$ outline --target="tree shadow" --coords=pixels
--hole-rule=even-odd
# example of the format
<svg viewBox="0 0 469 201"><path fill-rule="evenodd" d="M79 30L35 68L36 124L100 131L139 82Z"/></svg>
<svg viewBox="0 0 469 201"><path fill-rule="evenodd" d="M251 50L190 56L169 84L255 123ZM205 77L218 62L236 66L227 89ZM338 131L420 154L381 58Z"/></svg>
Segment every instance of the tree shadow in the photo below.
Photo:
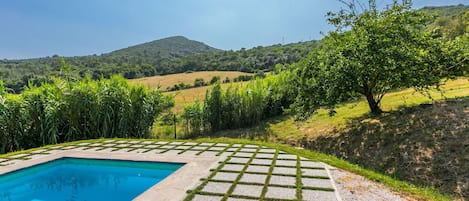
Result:
<svg viewBox="0 0 469 201"><path fill-rule="evenodd" d="M262 121L259 123L251 127L242 128L229 130L224 130L216 132L210 135L210 137L217 137L238 138L262 141L271 141L275 140L275 137L269 129L272 124L274 124L285 121L291 117L287 115L283 115L281 116L273 117Z"/></svg>
<svg viewBox="0 0 469 201"><path fill-rule="evenodd" d="M432 186L441 192L451 194L464 199L469 199L469 99L454 99L432 104L424 104L414 107L404 108L384 114L378 117L371 115L353 119L347 123L346 129L340 131L336 136L319 137L315 139L305 139L302 143L305 148L334 155L338 157L385 174L423 186Z"/></svg>

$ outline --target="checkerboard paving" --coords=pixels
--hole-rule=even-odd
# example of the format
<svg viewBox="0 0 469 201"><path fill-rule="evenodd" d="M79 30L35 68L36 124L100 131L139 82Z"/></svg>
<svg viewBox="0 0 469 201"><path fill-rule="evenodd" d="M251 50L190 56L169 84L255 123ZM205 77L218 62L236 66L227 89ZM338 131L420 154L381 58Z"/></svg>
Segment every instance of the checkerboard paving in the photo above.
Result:
<svg viewBox="0 0 469 201"><path fill-rule="evenodd" d="M253 200L317 200L321 201L340 200L328 171L328 166L321 162L313 161L269 147L254 145L219 143L172 142L145 140L126 140L102 139L86 142L70 143L64 146L60 145L46 147L24 151L19 154L0 155L0 167L14 165L26 160L39 158L49 154L71 150L87 152L124 152L139 154L158 154L174 156L213 157L220 157L220 164L205 178L201 178L201 182L188 191L186 200L199 201L224 200L228 201Z"/></svg>

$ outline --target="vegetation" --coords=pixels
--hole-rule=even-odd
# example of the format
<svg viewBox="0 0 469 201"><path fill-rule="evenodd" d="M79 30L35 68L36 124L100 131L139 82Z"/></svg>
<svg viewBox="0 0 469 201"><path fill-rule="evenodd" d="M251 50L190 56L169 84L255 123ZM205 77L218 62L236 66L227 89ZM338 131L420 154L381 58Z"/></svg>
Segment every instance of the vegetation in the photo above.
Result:
<svg viewBox="0 0 469 201"><path fill-rule="evenodd" d="M234 144L259 145L277 149L285 152L289 154L295 154L301 157L315 161L323 162L344 170L363 176L368 179L382 184L391 189L412 199L419 200L424 200L447 201L454 200L454 198L440 193L431 188L414 185L374 171L365 169L364 168L339 158L321 153L302 149L298 149L290 146L274 143L256 141L241 139L219 138L200 138L200 139L188 141L186 140L176 140L180 142L217 143ZM89 144L101 143L105 144L105 141L110 140L115 140L122 141L131 139L115 138L104 138L102 139L84 140L71 142L60 144L60 146L80 146L81 143L91 143ZM0 158L5 158L13 155L31 153L39 149L54 150L56 145L47 146L0 155ZM164 140L171 142L175 140ZM135 141L135 138L130 140ZM147 138L145 141L149 141ZM189 196L191 192L188 192Z"/></svg>
<svg viewBox="0 0 469 201"><path fill-rule="evenodd" d="M104 79L97 81L87 78L79 82L69 82L56 78L53 83L44 84L40 87L30 86L20 95L13 95L6 92L0 81L0 153L8 152L45 145L77 140L105 137L130 137L141 138L149 136L149 132L156 116L173 105L171 97L162 95L160 91L149 91L141 86L129 86L124 78L116 76L108 80Z"/></svg>
<svg viewBox="0 0 469 201"><path fill-rule="evenodd" d="M254 125L267 118L279 115L283 113L283 109L289 106L293 101L288 91L289 88L284 86L289 85L288 81L290 74L286 72L280 74L271 76L264 79L258 79L249 83L245 86L241 88L238 86L232 85L223 91L218 81L205 95L204 103L196 102L195 104L186 106L182 115L184 121L186 133L197 135L214 132L225 129L229 129L246 127Z"/></svg>
<svg viewBox="0 0 469 201"><path fill-rule="evenodd" d="M319 42L313 41L296 43L284 45L276 45L265 47L260 46L248 50L244 49L237 51L217 51L203 44L180 37L172 37L116 51L107 54L64 58L67 64L71 65L71 73L78 79L89 75L92 79L107 78L115 74L121 74L126 78L130 79L160 75L198 71L238 71L251 73L257 70L273 70L276 64L290 64L298 61L319 45ZM61 57L55 55L51 57L20 60L0 60L0 80L4 81L6 87L17 93L21 92L28 82L38 85L48 80L50 76L61 76Z"/></svg>
<svg viewBox="0 0 469 201"><path fill-rule="evenodd" d="M401 4L394 3L386 10L378 11L374 5L374 1L370 1L370 8L362 13L357 15L353 3L349 4L351 11L342 11L338 13L329 13L329 22L337 27L337 31L329 33L323 40L323 48L314 53L307 59L298 65L299 89L299 95L295 106L301 115L310 114L323 105L332 107L338 103L356 96L359 94L365 96L372 113L377 114L381 113L380 103L385 94L394 89L412 87L422 90L428 89L428 87L438 85L443 78L448 78L461 72L463 65L458 64L456 57L463 54L463 49L457 49L457 53L449 54L451 42L445 43L440 34L422 31L421 27L430 22L430 18L422 12L410 11L410 1L405 1Z"/></svg>
<svg viewBox="0 0 469 201"><path fill-rule="evenodd" d="M253 74L235 71L201 71L199 72L191 72L172 74L160 76L156 76L134 79L130 79L128 83L135 84L147 85L151 89L161 88L162 89L167 89L181 83L188 85L194 84L194 87L206 86L208 81L210 81L214 76L218 76L226 79L227 76L229 80L234 80L242 76L249 76ZM195 80L199 79L199 85L195 86ZM200 82L203 81L203 86Z"/></svg>

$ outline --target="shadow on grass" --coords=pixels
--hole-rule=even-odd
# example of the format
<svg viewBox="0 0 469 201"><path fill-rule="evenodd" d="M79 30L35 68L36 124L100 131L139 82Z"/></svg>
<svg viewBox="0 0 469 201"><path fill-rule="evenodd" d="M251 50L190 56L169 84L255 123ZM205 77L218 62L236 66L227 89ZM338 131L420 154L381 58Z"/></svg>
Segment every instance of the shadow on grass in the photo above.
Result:
<svg viewBox="0 0 469 201"><path fill-rule="evenodd" d="M269 119L262 121L258 124L254 126L250 127L235 129L218 131L210 135L204 136L200 136L200 135L192 137L191 139L195 138L206 137L216 137L239 138L253 140L262 141L266 142L267 141L272 141L276 138L269 129L270 125L285 121L291 117L289 116L280 116L276 117L270 118Z"/></svg>
<svg viewBox="0 0 469 201"><path fill-rule="evenodd" d="M346 128L334 136L320 137L310 140L303 140L302 144L306 148L334 155L338 157L371 169L420 185L431 186L443 193L452 194L463 199L469 199L469 99L443 101L435 104L428 104L407 108L402 108L396 111L390 112L378 117L368 116L353 119L348 123Z"/></svg>

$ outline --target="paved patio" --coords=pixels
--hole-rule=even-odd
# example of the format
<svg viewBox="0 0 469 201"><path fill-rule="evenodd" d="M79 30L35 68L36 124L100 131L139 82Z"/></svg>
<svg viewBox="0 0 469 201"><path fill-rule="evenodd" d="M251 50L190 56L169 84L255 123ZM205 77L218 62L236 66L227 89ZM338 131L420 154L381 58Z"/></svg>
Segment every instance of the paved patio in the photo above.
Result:
<svg viewBox="0 0 469 201"><path fill-rule="evenodd" d="M32 159L39 159L48 155L61 153L70 150L86 153L123 153L138 154L138 156L148 156L156 154L160 156L205 158L209 157L218 158L218 166L210 171L207 175L202 177L198 183L187 190L185 200L204 201L211 201L226 200L230 201L247 200L322 200L326 201L341 200L339 196L329 173L328 166L320 162L313 161L280 151L276 149L255 145L217 143L171 142L144 140L96 140L92 142L83 142L65 146L59 145L9 156L0 156L0 169L4 166L10 167L24 163Z"/></svg>

